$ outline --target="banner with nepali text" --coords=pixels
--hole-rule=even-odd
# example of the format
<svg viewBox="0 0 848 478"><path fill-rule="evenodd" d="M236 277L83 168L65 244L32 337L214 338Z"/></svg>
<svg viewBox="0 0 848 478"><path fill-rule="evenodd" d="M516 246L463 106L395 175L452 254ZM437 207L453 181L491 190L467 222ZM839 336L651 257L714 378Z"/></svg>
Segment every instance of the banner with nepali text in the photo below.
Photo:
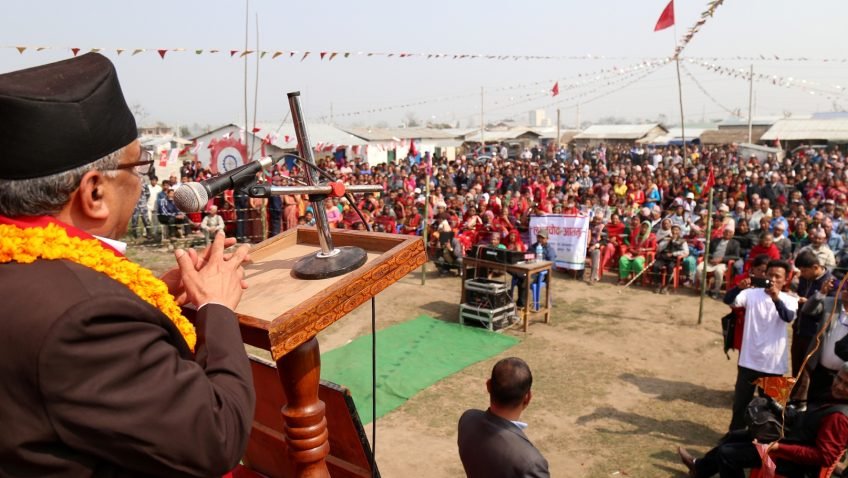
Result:
<svg viewBox="0 0 848 478"><path fill-rule="evenodd" d="M539 230L543 229L547 230L549 237L549 242L556 252L556 258L554 262L555 267L576 270L583 270L585 265L590 217L582 215L547 215L545 216L531 216L529 225L530 239L528 247L536 242L536 236Z"/></svg>

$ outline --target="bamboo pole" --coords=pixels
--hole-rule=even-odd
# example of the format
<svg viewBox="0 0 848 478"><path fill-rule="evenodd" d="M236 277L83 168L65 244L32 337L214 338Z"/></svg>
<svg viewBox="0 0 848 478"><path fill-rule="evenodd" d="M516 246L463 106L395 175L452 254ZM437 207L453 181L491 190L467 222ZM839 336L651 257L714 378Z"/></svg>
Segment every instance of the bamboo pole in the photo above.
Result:
<svg viewBox="0 0 848 478"><path fill-rule="evenodd" d="M699 308L698 317L698 325L702 324L704 298L706 293L707 273L707 268L709 257L709 250L711 237L713 216L713 197L714 187L711 186L709 193L708 213L706 239L704 253L704 258L701 282L701 287Z"/></svg>

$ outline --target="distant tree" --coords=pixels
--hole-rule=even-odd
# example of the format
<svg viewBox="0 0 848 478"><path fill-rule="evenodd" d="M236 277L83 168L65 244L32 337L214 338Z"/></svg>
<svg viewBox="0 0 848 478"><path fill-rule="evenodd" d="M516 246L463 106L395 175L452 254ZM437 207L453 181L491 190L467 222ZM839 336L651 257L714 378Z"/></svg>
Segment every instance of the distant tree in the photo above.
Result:
<svg viewBox="0 0 848 478"><path fill-rule="evenodd" d="M405 116L406 120L405 123L407 127L417 127L421 125L421 124L414 112L407 112Z"/></svg>
<svg viewBox="0 0 848 478"><path fill-rule="evenodd" d="M143 126L148 116L145 108L139 103L134 103L130 108L139 126Z"/></svg>
<svg viewBox="0 0 848 478"><path fill-rule="evenodd" d="M193 136L191 130L187 127L182 125L179 129L179 136L185 138L187 138Z"/></svg>
<svg viewBox="0 0 848 478"><path fill-rule="evenodd" d="M381 120L376 123L375 127L383 129L388 128L388 124L385 120Z"/></svg>

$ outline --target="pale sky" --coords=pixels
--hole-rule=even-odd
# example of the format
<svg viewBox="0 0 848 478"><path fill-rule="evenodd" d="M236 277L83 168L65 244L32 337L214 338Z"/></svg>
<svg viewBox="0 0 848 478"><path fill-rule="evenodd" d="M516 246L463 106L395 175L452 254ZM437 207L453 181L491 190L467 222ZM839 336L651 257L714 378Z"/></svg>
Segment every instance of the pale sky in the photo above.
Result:
<svg viewBox="0 0 848 478"><path fill-rule="evenodd" d="M676 75L673 62L645 77L605 74L570 91L563 87L578 80L577 75L636 65L648 58L670 57L674 46L674 28L655 33L652 28L668 0L529 0L522 2L467 0L416 2L373 0L355 2L250 0L248 47L256 50L256 15L259 22L259 50L302 52L271 60L271 53L259 62L258 121L279 121L289 112L285 92L301 90L304 113L310 120L329 120L331 105L337 125L401 124L411 111L419 120L479 125L481 86L487 121L511 117L525 123L530 109L545 108L549 118L561 107L563 123L572 124L576 121L575 95L585 93L582 102L606 93L606 97L581 104L580 121L595 121L606 116L652 120L664 115L672 125L679 122ZM146 125L161 121L176 125L239 123L244 119L244 61L229 56L229 50L245 48L245 2L236 0L58 1L6 2L0 24L0 73L71 57L69 47L98 48L116 64L128 103L143 105ZM728 68L748 68L752 61L734 60L738 55L848 59L848 41L843 24L848 18L848 0L726 0L685 49L683 58L721 57L713 62ZM710 99L682 72L686 123L729 116L725 109L748 109L748 83L740 79L720 76L683 60L682 64L716 101ZM838 92L837 86L848 87L848 62L794 61L753 61L755 72L813 82L820 91ZM833 100L799 89L754 82L757 115L806 114L834 110ZM358 51L502 55L605 56L615 60L517 60L396 58L357 56ZM676 0L677 37L693 25L707 5L706 0ZM256 54L248 62L249 118L253 119ZM339 115L422 101L426 104L352 116ZM319 61L319 51L353 52L349 58ZM186 48L160 59L155 48ZM558 78L562 92L555 99L546 93ZM31 49L21 54L13 46L51 47L39 53ZM194 49L220 49L221 53L196 55ZM848 108L848 97L837 94L838 107ZM134 47L151 50L131 57ZM299 59L306 50L314 52L304 62ZM129 49L118 57L116 48Z"/></svg>

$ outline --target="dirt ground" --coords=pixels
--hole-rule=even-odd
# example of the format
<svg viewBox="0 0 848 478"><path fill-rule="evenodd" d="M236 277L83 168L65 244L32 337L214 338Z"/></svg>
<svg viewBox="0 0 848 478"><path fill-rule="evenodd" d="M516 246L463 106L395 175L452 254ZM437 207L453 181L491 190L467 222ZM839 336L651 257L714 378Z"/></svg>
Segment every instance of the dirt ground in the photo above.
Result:
<svg viewBox="0 0 848 478"><path fill-rule="evenodd" d="M603 283L591 286L559 271L553 279L553 311L550 324L532 323L526 335L518 329L505 332L522 341L502 354L472 366L429 387L377 422L377 460L383 477L463 477L456 446L456 423L461 413L471 407L486 409L485 381L495 361L505 356L519 356L526 360L534 373L533 400L521 419L530 424L526 433L549 461L552 477L686 477L675 451L680 444L700 455L718 441L729 423L736 356L729 361L722 352L719 319L728 309L722 302L706 299L703 325L697 325L698 297L690 292L661 296L635 286L621 293L610 274ZM378 295L377 320L379 329L426 314L445 321L457 322L461 280L455 276L439 277L429 264L425 287L419 269ZM366 304L318 336L323 351L328 351L370 331L370 306ZM143 254L142 261L161 271L168 260L160 254ZM402 343L381 346L404 347Z"/></svg>
<svg viewBox="0 0 848 478"><path fill-rule="evenodd" d="M414 476L443 477L464 476L456 447L456 423L464 409L487 407L485 381L495 361L505 356L518 356L526 360L534 373L533 400L522 417L529 425L527 435L548 459L553 477L686 477L675 450L680 444L702 454L720 438L729 422L736 359L728 361L722 351L719 319L728 309L722 302L706 299L703 325L697 326L698 297L691 293L662 296L636 286L625 291L609 282L590 286L563 273L556 273L553 282L554 306L550 324L532 323L527 334L517 330L506 331L522 341L501 355L472 366L433 385L377 422L377 456L382 475L387 478ZM458 322L460 283L457 277L439 277L431 271L422 287L420 271L410 275L377 296L378 329L425 314L444 320ZM362 307L318 337L323 350L329 350L370 331L370 307Z"/></svg>

